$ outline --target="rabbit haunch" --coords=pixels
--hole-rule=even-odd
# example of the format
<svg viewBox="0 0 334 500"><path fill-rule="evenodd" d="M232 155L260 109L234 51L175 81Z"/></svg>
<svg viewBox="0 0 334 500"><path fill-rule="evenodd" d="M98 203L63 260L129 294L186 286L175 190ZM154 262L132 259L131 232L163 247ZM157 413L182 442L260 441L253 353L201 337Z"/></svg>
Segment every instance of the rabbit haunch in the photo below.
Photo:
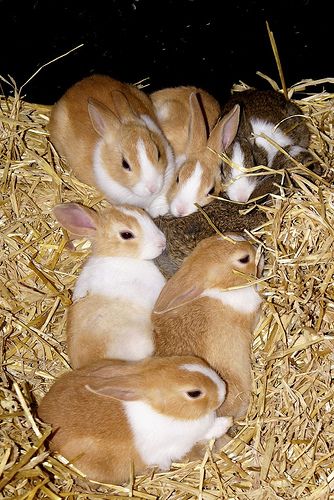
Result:
<svg viewBox="0 0 334 500"><path fill-rule="evenodd" d="M154 307L152 317L154 328L155 355L165 356L174 354L181 355L195 355L205 360L227 382L227 396L219 412L237 417L243 416L247 409L251 388L251 373L250 354L251 336L259 315L261 300L255 285L251 283L263 269L263 260L257 261L256 248L238 234L224 233L229 239L213 236L202 240L185 260L178 271L164 286Z"/></svg>
<svg viewBox="0 0 334 500"><path fill-rule="evenodd" d="M178 87L165 89L152 93L151 97L162 128L175 152L176 158L176 170L173 182L168 194L171 214L178 217L189 215L197 210L195 203L204 206L211 201L210 194L218 194L220 187L220 166L221 162L219 155L223 150L222 135L225 125L225 120L218 121L220 113L220 105L212 96L203 90L195 87Z"/></svg>
<svg viewBox="0 0 334 500"><path fill-rule="evenodd" d="M219 437L226 432L233 422L229 417L216 417L215 411L225 399L225 382L200 358L171 356L167 358L150 358L137 362L127 362L116 360L104 360L81 369L69 372L58 378L39 406L38 415L56 430L51 439L51 449L60 452L91 479L111 483L121 483L128 479L130 464L134 464L136 474L144 473L149 468L156 466L164 470L169 468L173 460L180 460L197 442Z"/></svg>
<svg viewBox="0 0 334 500"><path fill-rule="evenodd" d="M275 143L284 150L292 157L304 161L309 161L311 156L307 149L309 144L310 136L306 123L298 106L287 99L280 93L273 91L248 90L234 94L223 108L223 112L228 112L232 106L240 108L240 113L230 116L231 127L234 131L234 139L226 150L227 154L232 162L232 166L223 163L222 177L226 193L231 200L247 202L252 194L264 181L269 180L267 175L248 175L253 173L246 170L250 168L263 165L275 170L288 168L292 161L273 144Z"/></svg>
<svg viewBox="0 0 334 500"><path fill-rule="evenodd" d="M152 260L162 252L166 243L165 237L144 210L132 207L112 207L99 213L77 204L69 203L55 206L54 213L59 222L74 235L84 236L92 240L92 255L85 263L76 283L73 294L73 304L69 307L67 315L67 335L70 359L73 367L77 368L96 360L106 358L116 358L130 360L137 360L151 355L153 350L151 312L154 304L165 282L164 278Z"/></svg>
<svg viewBox="0 0 334 500"><path fill-rule="evenodd" d="M119 82L107 76L94 75L84 79L72 86L54 106L52 110L49 124L50 138L58 151L64 157L75 174L81 181L96 186L111 203L135 205L147 209L153 217L168 212L167 194L174 172L174 159L172 150L158 124L151 101L147 95L134 86Z"/></svg>

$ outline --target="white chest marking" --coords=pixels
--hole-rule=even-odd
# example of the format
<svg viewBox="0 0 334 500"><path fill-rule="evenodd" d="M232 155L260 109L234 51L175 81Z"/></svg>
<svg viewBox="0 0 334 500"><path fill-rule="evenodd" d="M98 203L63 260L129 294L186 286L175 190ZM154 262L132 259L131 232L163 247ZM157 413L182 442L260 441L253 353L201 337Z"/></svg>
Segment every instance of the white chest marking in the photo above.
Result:
<svg viewBox="0 0 334 500"><path fill-rule="evenodd" d="M246 314L253 313L257 311L262 301L254 286L249 286L243 288L227 291L223 291L217 288L213 288L206 291L201 294L202 297L208 297L216 299L221 301L225 305L229 306L238 312Z"/></svg>
<svg viewBox="0 0 334 500"><path fill-rule="evenodd" d="M268 166L272 167L274 158L278 151L276 147L270 143L263 137L259 137L262 133L273 140L283 148L289 145L293 144L292 139L277 128L276 129L274 124L270 122L258 119L252 119L251 122L252 127L255 137L255 141L257 145L263 147L267 153L268 159Z"/></svg>
<svg viewBox="0 0 334 500"><path fill-rule="evenodd" d="M107 296L110 298L117 298L124 299L133 303L138 304L146 309L152 309L165 282L164 278L153 262L149 261L138 261L138 259L134 259L123 257L90 257L87 261L76 283L73 295L74 301L84 297L88 294L97 294Z"/></svg>
<svg viewBox="0 0 334 500"><path fill-rule="evenodd" d="M216 419L214 411L199 419L193 420L182 420L160 414L146 403L139 401L123 403L129 423L133 431L136 448L143 461L149 465L156 465L163 469L168 469L172 461L181 459L192 447L196 442L205 439L205 435L213 425Z"/></svg>

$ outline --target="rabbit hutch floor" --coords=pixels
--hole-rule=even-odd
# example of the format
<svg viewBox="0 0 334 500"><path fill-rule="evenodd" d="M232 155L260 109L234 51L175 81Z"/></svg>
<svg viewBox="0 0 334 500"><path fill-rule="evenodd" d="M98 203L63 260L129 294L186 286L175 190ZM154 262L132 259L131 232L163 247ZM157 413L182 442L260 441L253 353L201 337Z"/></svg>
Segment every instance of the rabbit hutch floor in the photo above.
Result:
<svg viewBox="0 0 334 500"><path fill-rule="evenodd" d="M74 251L67 247L68 238L50 214L56 202L77 201L92 207L102 207L105 203L97 193L74 178L61 162L49 142L46 128L50 108L25 102L15 90L13 98L1 97L1 251L0 298L1 344L1 410L0 489L2 498L109 499L121 496L147 499L214 499L329 498L334 490L334 388L332 381L334 370L334 203L333 180L334 124L333 117L334 95L323 91L323 85L333 85L333 79L318 82L304 81L289 89L289 96L296 99L306 115L312 134L312 151L324 169L321 178L314 173L307 175L299 164L286 177L288 187L283 189L261 208L267 214L267 222L252 232L250 236L262 246L265 259L265 270L261 288L264 299L262 318L254 334L252 353L253 371L253 394L247 417L239 423L236 434L218 454L209 450L201 462L175 463L169 472L136 477L129 471L129 483L122 486L92 484L61 456L49 453L45 444L52 429L36 419L36 406L57 376L69 369L64 331L66 305L70 304L73 286L81 266L89 251L87 242L79 240Z"/></svg>

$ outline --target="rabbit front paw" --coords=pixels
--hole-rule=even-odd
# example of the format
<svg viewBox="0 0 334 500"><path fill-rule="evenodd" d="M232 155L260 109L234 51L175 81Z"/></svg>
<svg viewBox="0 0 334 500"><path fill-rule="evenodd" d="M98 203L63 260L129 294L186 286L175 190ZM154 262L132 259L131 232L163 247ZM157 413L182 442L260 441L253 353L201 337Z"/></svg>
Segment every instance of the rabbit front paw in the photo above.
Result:
<svg viewBox="0 0 334 500"><path fill-rule="evenodd" d="M165 215L169 210L169 205L165 196L161 196L154 199L147 209L148 212L151 216L153 218L163 215Z"/></svg>
<svg viewBox="0 0 334 500"><path fill-rule="evenodd" d="M205 436L205 439L212 439L221 437L221 436L227 432L229 428L233 425L233 418L231 417L217 417L213 425L208 431Z"/></svg>

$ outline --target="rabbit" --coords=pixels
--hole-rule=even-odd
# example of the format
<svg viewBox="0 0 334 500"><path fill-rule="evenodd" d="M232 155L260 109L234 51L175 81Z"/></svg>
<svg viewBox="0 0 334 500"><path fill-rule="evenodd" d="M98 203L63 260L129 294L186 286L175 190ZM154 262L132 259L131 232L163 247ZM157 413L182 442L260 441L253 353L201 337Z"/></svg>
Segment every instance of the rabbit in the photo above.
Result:
<svg viewBox="0 0 334 500"><path fill-rule="evenodd" d="M265 174L248 175L252 172L245 175L244 170L260 165L276 170L286 169L294 165L292 161L264 137L260 137L262 133L276 143L291 156L302 163L306 163L312 161L312 156L308 149L310 141L310 133L306 121L299 106L286 98L279 91L250 89L233 94L222 108L222 113L229 121L229 125L225 130L232 132L232 136L227 133L222 142L230 144L225 150L227 157L232 161L233 165L229 165L226 161L222 163L222 189L231 200L242 202L247 202L250 198L259 196L275 190L274 183L282 179L279 174ZM231 115L231 109L237 109L237 112Z"/></svg>
<svg viewBox="0 0 334 500"><path fill-rule="evenodd" d="M111 204L130 204L146 209L154 217L168 212L169 208L167 194L174 175L175 162L172 149L158 124L150 98L135 86L120 82L104 75L91 75L71 86L52 108L48 127L51 141L60 155L64 157L69 166L80 180L99 189Z"/></svg>
<svg viewBox="0 0 334 500"><path fill-rule="evenodd" d="M54 431L50 444L51 450L59 452L77 467L90 479L105 483L123 483L129 479L132 463L136 474L142 474L149 468L157 467L161 470L169 470L172 460L180 460L197 442L219 437L225 433L233 423L230 417L216 417L215 411L225 399L225 382L202 360L196 357L173 356L166 358L150 358L140 361L127 362L118 360L106 360L66 373L57 379L38 407L38 417L52 426Z"/></svg>
<svg viewBox="0 0 334 500"><path fill-rule="evenodd" d="M223 144L222 137L229 135L225 130L227 124L231 122L230 115L218 121L220 114L220 104L204 90L193 87L181 87L172 89L164 89L150 95L154 104L161 126L174 150L176 155L176 168L173 182L168 192L169 208L170 213L177 217L184 217L198 210L195 203L201 206L207 205L212 199L210 195L218 195L221 186L220 169L222 160L219 155L230 143ZM230 112L235 114L235 109Z"/></svg>
<svg viewBox="0 0 334 500"><path fill-rule="evenodd" d="M210 225L200 210L185 217L174 217L169 214L154 219L155 223L163 232L166 236L166 249L155 260L155 262L166 279L169 279L179 268L184 260L194 249L199 242L203 239L216 234L215 229ZM245 214L240 213L240 205L223 200L215 199L202 209L220 232L232 231L233 232L241 232L245 229L249 231L266 223L267 217L265 211L260 208L250 211Z"/></svg>
<svg viewBox="0 0 334 500"><path fill-rule="evenodd" d="M251 390L251 368L250 353L252 333L260 314L261 298L254 284L249 284L249 277L253 279L262 272L263 264L261 258L257 266L257 252L253 245L238 233L225 233L223 237L216 235L202 240L185 260L175 275L170 278L162 290L153 309L152 316L154 331L154 356L183 355L195 355L205 360L227 384L227 395L224 402L218 410L218 414L229 415L237 419L244 416L248 407Z"/></svg>
<svg viewBox="0 0 334 500"><path fill-rule="evenodd" d="M158 296L165 283L165 279L152 260L165 249L166 240L163 234L144 210L129 206L113 206L99 213L76 203L63 203L54 207L53 212L59 223L73 235L86 237L92 241L92 254L85 263L74 287L73 302L68 308L66 330L70 362L74 369L104 358L116 358L128 360L138 360L151 355L153 351L151 312Z"/></svg>

